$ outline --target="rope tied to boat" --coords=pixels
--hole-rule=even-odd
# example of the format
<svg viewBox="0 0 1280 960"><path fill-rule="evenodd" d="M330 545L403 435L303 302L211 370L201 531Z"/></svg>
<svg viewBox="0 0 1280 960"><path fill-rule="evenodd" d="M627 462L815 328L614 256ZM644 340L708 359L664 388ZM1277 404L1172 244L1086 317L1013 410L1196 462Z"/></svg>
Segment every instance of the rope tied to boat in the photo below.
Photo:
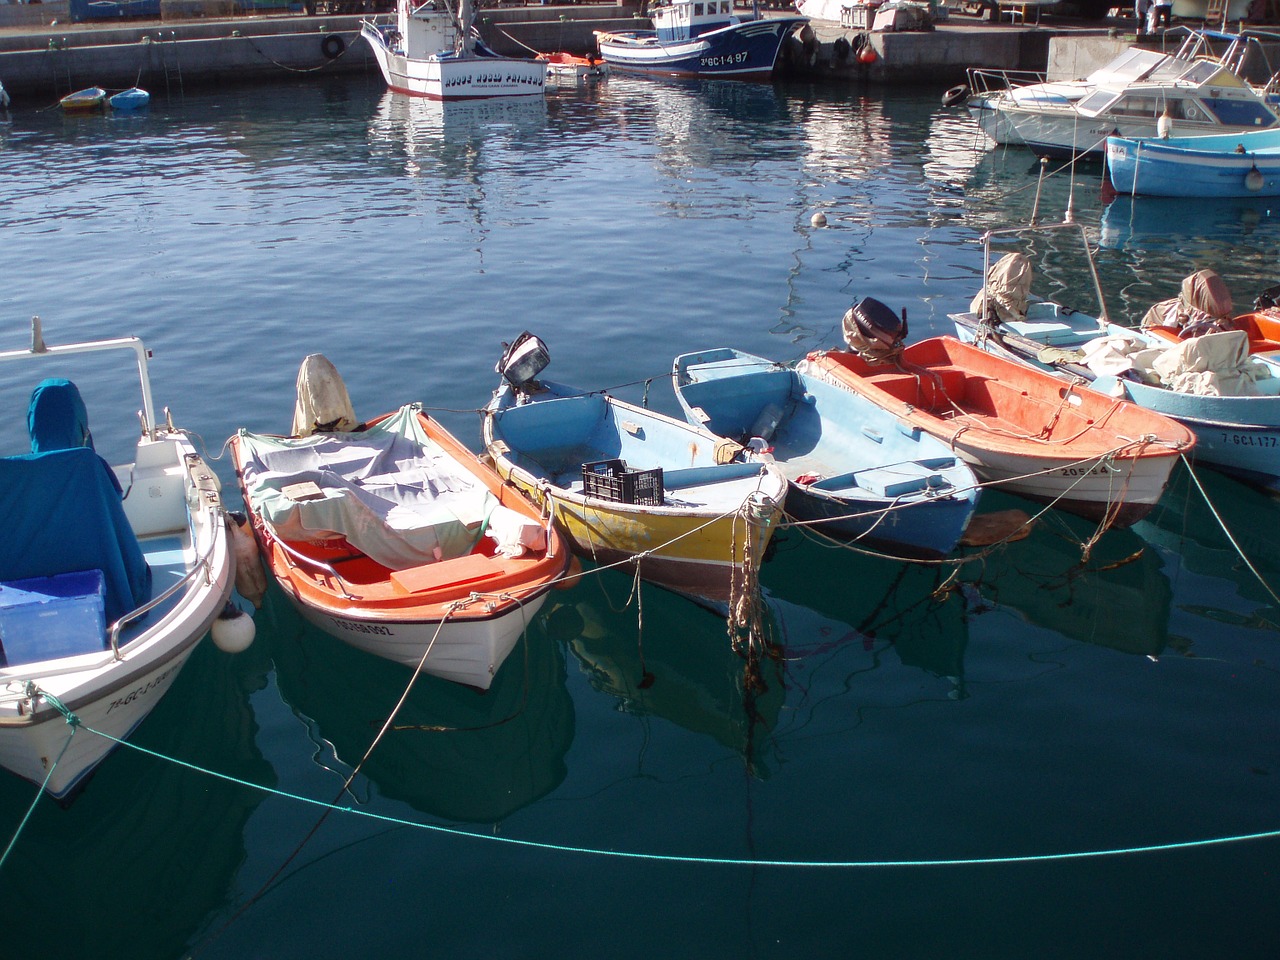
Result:
<svg viewBox="0 0 1280 960"><path fill-rule="evenodd" d="M75 728L81 725L81 718L72 711L56 696L49 692L42 689L33 681L27 681L24 690L25 697L34 705L37 699L42 699L63 716L69 726Z"/></svg>

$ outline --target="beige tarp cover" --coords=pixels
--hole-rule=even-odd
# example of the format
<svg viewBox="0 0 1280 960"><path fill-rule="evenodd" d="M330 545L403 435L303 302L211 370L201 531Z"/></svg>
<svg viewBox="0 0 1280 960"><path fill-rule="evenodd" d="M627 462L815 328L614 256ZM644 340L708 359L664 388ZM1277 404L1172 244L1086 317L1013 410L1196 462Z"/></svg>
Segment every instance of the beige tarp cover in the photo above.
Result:
<svg viewBox="0 0 1280 960"><path fill-rule="evenodd" d="M1150 348L1138 341L1120 336L1100 338L1085 345L1081 362L1099 375L1117 375L1132 370L1147 382L1183 393L1205 396L1245 396L1258 394L1255 381L1271 377L1269 367L1249 355L1247 333L1237 330L1207 334L1164 347Z"/></svg>
<svg viewBox="0 0 1280 960"><path fill-rule="evenodd" d="M1233 315L1233 302L1225 283L1217 273L1205 268L1183 278L1179 297L1159 302L1150 308L1141 323L1141 327L1160 326L1170 326L1189 331L1193 328L1203 325L1205 332L1211 332L1215 329L1230 329L1230 319Z"/></svg>
<svg viewBox="0 0 1280 960"><path fill-rule="evenodd" d="M1032 270L1030 260L1022 253L1011 253L1004 256L990 268L985 289L987 308L1000 322L1017 322L1025 319L1032 280ZM984 292L980 290L971 303L970 312L982 318Z"/></svg>

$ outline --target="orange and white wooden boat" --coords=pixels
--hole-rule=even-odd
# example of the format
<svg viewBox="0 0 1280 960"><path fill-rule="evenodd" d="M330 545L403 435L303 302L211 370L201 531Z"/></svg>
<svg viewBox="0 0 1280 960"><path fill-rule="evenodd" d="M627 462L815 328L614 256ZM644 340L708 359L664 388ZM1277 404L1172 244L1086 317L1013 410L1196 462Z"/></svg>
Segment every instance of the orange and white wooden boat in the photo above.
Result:
<svg viewBox="0 0 1280 960"><path fill-rule="evenodd" d="M260 548L271 573L307 621L357 648L453 681L485 689L566 567L570 553L530 503L414 403L354 429L284 439L241 430L230 442L236 470Z"/></svg>
<svg viewBox="0 0 1280 960"><path fill-rule="evenodd" d="M811 354L804 362L806 372L854 390L900 417L906 424L945 440L983 482L1113 526L1126 526L1144 517L1159 499L1178 456L1192 448L1195 438L1184 425L1134 404L1078 387L1046 372L993 355L950 337L937 337L905 347L895 360L875 364L854 353L833 351Z"/></svg>

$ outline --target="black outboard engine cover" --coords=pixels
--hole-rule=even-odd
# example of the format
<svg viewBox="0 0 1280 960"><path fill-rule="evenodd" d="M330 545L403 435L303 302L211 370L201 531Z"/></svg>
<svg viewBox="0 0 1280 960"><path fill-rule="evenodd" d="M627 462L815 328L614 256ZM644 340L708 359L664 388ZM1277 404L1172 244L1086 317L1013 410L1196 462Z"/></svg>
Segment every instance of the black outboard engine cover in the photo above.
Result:
<svg viewBox="0 0 1280 960"><path fill-rule="evenodd" d="M908 327L905 309L900 317L889 307L876 299L865 297L852 306L843 318L843 331L846 342L852 351L870 360L883 360L900 352L908 333Z"/></svg>
<svg viewBox="0 0 1280 960"><path fill-rule="evenodd" d="M504 354L495 369L517 390L521 390L536 386L535 378L549 363L549 353L543 341L526 330L510 345L504 345Z"/></svg>

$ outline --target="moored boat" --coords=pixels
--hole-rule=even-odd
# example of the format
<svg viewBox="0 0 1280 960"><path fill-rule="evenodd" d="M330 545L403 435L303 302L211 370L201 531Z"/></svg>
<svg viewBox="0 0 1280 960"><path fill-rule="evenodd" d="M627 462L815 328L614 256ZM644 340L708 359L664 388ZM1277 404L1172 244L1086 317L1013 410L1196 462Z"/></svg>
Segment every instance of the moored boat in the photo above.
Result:
<svg viewBox="0 0 1280 960"><path fill-rule="evenodd" d="M597 44L601 55L611 68L628 72L681 77L713 77L752 80L771 79L783 43L792 30L808 22L806 17L791 16L761 17L740 16L734 13L732 0L662 0L650 10L655 29L635 31L596 31Z"/></svg>
<svg viewBox="0 0 1280 960"><path fill-rule="evenodd" d="M150 392L147 348L134 337L46 346L36 321L31 350L0 352L0 360L27 363L26 369L64 374L85 368L83 355L125 356L140 378L142 431L131 462L111 468L95 450L79 388L64 377L47 377L35 390L28 415L32 453L0 458L0 521L6 530L0 561L0 764L59 798L68 798L116 745L113 739L127 739L168 691L197 644L225 610L232 587L233 561L217 479L196 451L192 440L169 420L157 422ZM137 424L130 409L115 424L135 433Z"/></svg>
<svg viewBox="0 0 1280 960"><path fill-rule="evenodd" d="M533 343L544 367L546 353L536 338L522 337L513 344L502 364L503 382L483 414L483 441L500 475L554 517L577 554L603 564L619 564L652 582L718 610L735 598L735 589L757 571L784 503L788 482L775 465L742 459L738 449L710 432L598 392L585 392L534 378L541 365L520 366L519 350Z"/></svg>
<svg viewBox="0 0 1280 960"><path fill-rule="evenodd" d="M150 105L150 93L136 86L116 93L108 98L107 103L114 112L130 112L144 109Z"/></svg>
<svg viewBox="0 0 1280 960"><path fill-rule="evenodd" d="M59 105L65 113L83 113L101 109L106 98L106 91L102 88L96 86L75 91L61 98Z"/></svg>
<svg viewBox="0 0 1280 960"><path fill-rule="evenodd" d="M1265 337L1252 338L1247 328L1171 341L1167 333L1129 327L1109 321L1106 304L1089 256L1098 303L1096 315L1032 296L1019 305L1000 293L1007 305L1003 316L986 311L976 301L969 311L952 315L958 334L986 351L1055 373L1064 382L1078 382L1107 397L1122 398L1181 423L1195 435L1191 459L1268 490L1280 491L1280 373ZM1089 253L1082 226L1076 222L990 232L985 238L987 267L984 291L990 291L995 265L990 264L992 244L1021 234L1065 230L1076 233ZM1275 329L1267 325L1253 328L1261 334Z"/></svg>
<svg viewBox="0 0 1280 960"><path fill-rule="evenodd" d="M756 455L775 463L790 482L785 508L788 516L840 537L853 539L909 556L935 556L950 553L963 533L978 501L978 483L971 470L941 441L926 432L906 426L899 418L860 395L809 374L807 362L791 367L727 348L681 355L674 361L673 380L678 398L689 421L760 452Z"/></svg>
<svg viewBox="0 0 1280 960"><path fill-rule="evenodd" d="M1280 129L1270 129L1225 134L1160 138L1108 137L1106 147L1107 171L1111 185L1120 193L1164 197L1210 197L1229 198L1268 197L1280 195Z"/></svg>
<svg viewBox="0 0 1280 960"><path fill-rule="evenodd" d="M971 466L978 478L1003 489L1112 526L1126 526L1144 517L1160 498L1180 454L1191 450L1194 440L1186 428L1123 400L1105 397L1022 364L993 355L950 337L936 337L907 346L888 363L874 363L852 352L832 351L810 354L808 367L817 375L860 393L911 425L942 439Z"/></svg>
<svg viewBox="0 0 1280 960"><path fill-rule="evenodd" d="M367 42L391 91L439 100L464 100L503 97L533 97L545 94L546 64L540 60L497 56L476 38L473 26L474 12L470 0L460 0L456 7L445 0L398 0L396 28L362 21L361 34Z"/></svg>
<svg viewBox="0 0 1280 960"><path fill-rule="evenodd" d="M547 84L580 84L603 79L608 75L608 64L594 55L582 56L561 52L539 54L537 58L546 64Z"/></svg>
<svg viewBox="0 0 1280 960"><path fill-rule="evenodd" d="M336 370L321 356L305 359L299 378L299 404L291 438L240 431L230 440L238 478L267 567L305 619L353 647L449 680L485 689L566 567L569 552L529 504L415 403L361 425L357 423Z"/></svg>
<svg viewBox="0 0 1280 960"><path fill-rule="evenodd" d="M1276 127L1280 119L1265 92L1243 79L1249 57L1255 53L1266 62L1257 38L1246 35L1225 35L1199 29L1190 31L1177 51L1169 53L1133 46L1083 79L1054 81L1024 72L979 68L969 69L966 107L981 129L995 144L1021 144L1048 156L1087 156L1102 160L1108 136L1155 137L1176 133L1187 136L1240 132ZM1226 49L1220 54L1213 51L1214 42L1226 42Z"/></svg>

